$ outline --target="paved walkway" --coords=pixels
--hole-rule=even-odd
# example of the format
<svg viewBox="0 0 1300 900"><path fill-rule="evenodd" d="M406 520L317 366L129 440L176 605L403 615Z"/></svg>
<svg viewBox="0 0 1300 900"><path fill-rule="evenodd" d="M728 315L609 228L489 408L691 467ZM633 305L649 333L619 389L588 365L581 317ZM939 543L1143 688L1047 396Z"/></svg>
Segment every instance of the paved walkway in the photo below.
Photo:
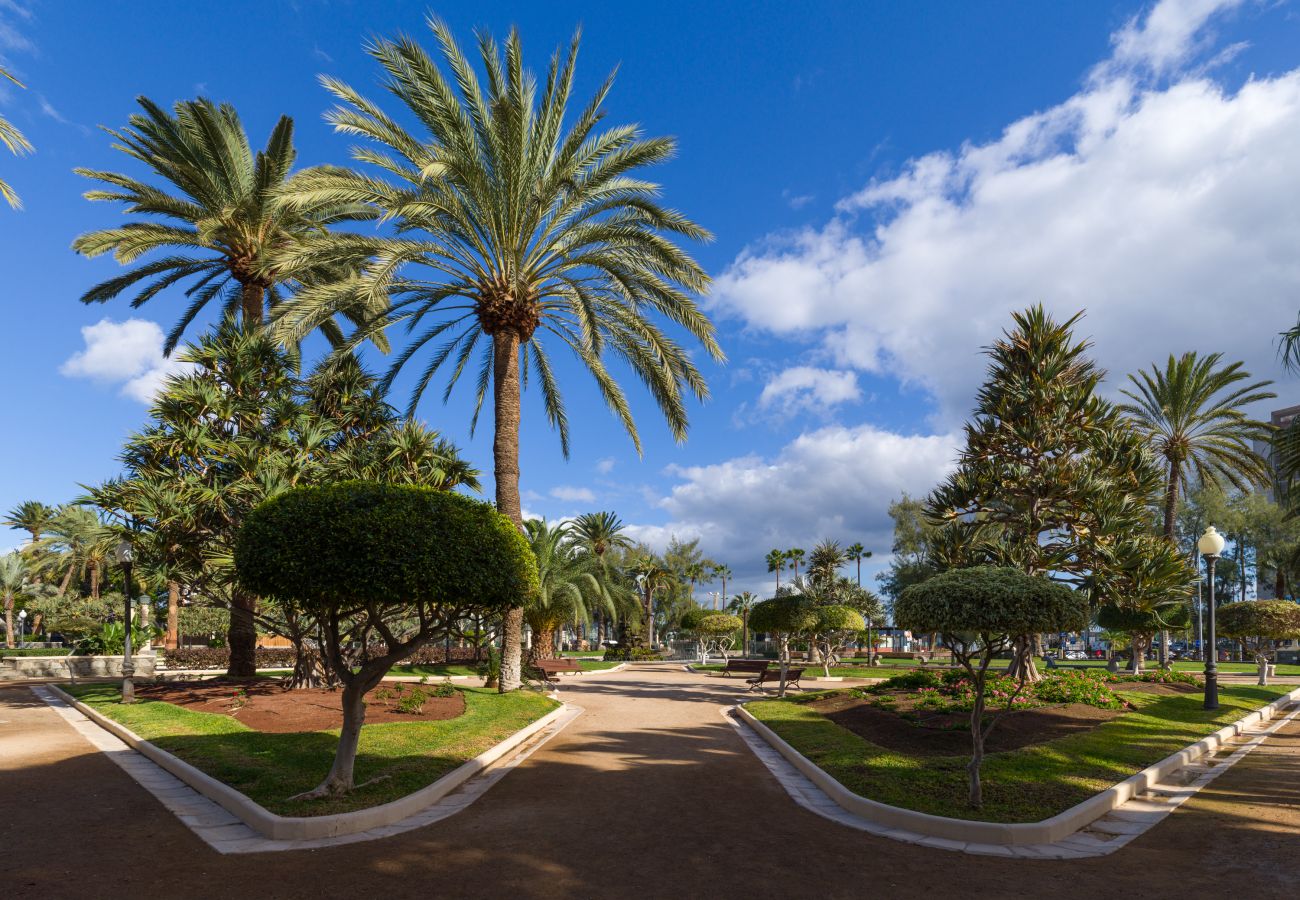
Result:
<svg viewBox="0 0 1300 900"><path fill-rule="evenodd" d="M1248 892L1257 898L1294 897L1300 858L1300 721L1293 722L1147 834L1106 860L1032 861L974 857L876 838L824 819L795 804L718 712L741 695L738 681L708 678L661 666L566 682L562 694L588 711L463 812L436 824L384 840L309 851L233 856L215 854L153 798L27 690L0 690L0 880L5 897L79 898L163 895L193 897L400 897L651 898L671 896L762 897L1098 897L1129 889L1145 898L1186 897L1190 891Z"/></svg>

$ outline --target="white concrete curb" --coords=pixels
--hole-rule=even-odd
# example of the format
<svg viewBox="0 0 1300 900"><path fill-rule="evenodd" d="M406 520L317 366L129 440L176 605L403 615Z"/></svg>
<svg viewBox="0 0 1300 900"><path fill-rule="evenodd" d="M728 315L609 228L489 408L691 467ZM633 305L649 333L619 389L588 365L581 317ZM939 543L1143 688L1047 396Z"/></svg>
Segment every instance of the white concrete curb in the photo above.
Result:
<svg viewBox="0 0 1300 900"><path fill-rule="evenodd" d="M53 685L46 685L47 689L95 723L159 766L232 814L260 835L279 841L312 840L354 834L396 824L435 804L474 776L492 766L531 737L572 711L572 707L561 706L425 787L409 795L382 805L352 812L316 817L284 817L272 813L245 795L156 746Z"/></svg>
<svg viewBox="0 0 1300 900"><path fill-rule="evenodd" d="M989 823L938 816L892 806L868 799L854 793L801 754L741 706L734 707L738 718L743 721L840 807L851 814L884 827L953 842L1008 846L1054 844L1158 785L1172 773L1208 755L1212 755L1248 728L1270 720L1284 707L1300 700L1299 688L1081 803L1050 818L1034 823Z"/></svg>

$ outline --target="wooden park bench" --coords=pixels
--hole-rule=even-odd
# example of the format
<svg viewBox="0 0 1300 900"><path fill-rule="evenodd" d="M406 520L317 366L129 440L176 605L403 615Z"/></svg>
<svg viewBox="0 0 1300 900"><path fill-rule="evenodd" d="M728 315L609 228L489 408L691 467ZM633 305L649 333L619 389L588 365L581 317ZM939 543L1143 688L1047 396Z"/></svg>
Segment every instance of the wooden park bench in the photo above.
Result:
<svg viewBox="0 0 1300 900"><path fill-rule="evenodd" d="M723 675L728 677L733 673L738 673L757 674L766 670L769 664L769 660L760 660L728 659L722 673Z"/></svg>
<svg viewBox="0 0 1300 900"><path fill-rule="evenodd" d="M774 669L766 669L758 673L755 678L749 679L750 691L762 691L764 683L779 683L781 679L781 673L778 667ZM785 680L787 688L797 688L802 691L800 680L805 668L791 668L787 670Z"/></svg>
<svg viewBox="0 0 1300 900"><path fill-rule="evenodd" d="M558 675L562 673L583 671L581 665L577 660L566 658L536 660L530 668L538 674L541 680L549 682L558 682Z"/></svg>

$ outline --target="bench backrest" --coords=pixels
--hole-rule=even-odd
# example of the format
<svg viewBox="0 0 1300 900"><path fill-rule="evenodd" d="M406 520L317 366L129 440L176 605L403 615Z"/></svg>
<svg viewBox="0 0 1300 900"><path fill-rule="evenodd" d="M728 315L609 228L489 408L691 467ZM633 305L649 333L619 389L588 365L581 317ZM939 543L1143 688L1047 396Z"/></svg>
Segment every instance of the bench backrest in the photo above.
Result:
<svg viewBox="0 0 1300 900"><path fill-rule="evenodd" d="M767 660L734 660L727 660L725 670L762 672L766 670L769 664Z"/></svg>
<svg viewBox="0 0 1300 900"><path fill-rule="evenodd" d="M554 659L552 660L538 660L535 664L536 668L546 672L563 671L577 671L581 670L581 665L577 661L564 659Z"/></svg>
<svg viewBox="0 0 1300 900"><path fill-rule="evenodd" d="M779 669L774 669L764 670L760 675L761 682L774 681L780 681L781 674ZM786 681L792 681L799 680L805 668L788 668L786 675Z"/></svg>

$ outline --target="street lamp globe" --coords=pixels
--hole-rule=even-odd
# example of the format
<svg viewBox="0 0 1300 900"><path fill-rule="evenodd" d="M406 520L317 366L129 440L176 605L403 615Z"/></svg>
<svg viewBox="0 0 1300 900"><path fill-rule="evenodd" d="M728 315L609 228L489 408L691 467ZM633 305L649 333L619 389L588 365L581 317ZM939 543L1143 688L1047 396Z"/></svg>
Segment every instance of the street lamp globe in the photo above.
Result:
<svg viewBox="0 0 1300 900"><path fill-rule="evenodd" d="M1202 556L1209 558L1219 558L1225 546L1225 538L1211 525L1198 540L1198 549Z"/></svg>
<svg viewBox="0 0 1300 900"><path fill-rule="evenodd" d="M133 559L133 550L130 542L124 539L116 544L115 553L116 559L119 564L124 565L131 563Z"/></svg>

